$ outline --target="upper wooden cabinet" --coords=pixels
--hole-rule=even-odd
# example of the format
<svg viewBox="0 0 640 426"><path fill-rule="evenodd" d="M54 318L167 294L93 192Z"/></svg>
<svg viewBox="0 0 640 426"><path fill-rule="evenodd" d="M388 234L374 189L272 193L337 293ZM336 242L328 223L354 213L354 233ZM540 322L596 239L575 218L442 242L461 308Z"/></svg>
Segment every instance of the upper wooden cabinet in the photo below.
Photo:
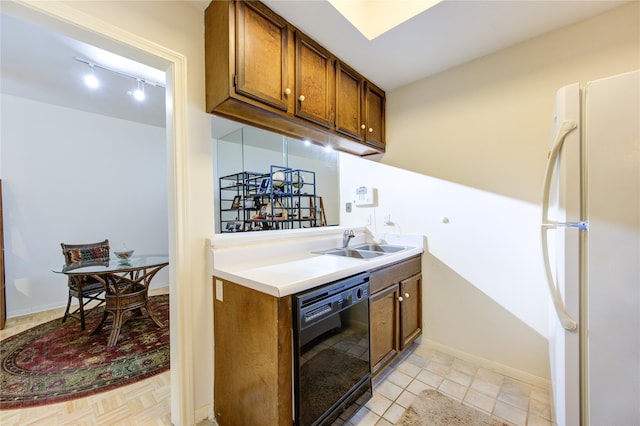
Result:
<svg viewBox="0 0 640 426"><path fill-rule="evenodd" d="M364 118L361 127L364 133L364 139L366 143L385 150L385 93L380 89L371 83L367 82L365 86Z"/></svg>
<svg viewBox="0 0 640 426"><path fill-rule="evenodd" d="M364 80L360 75L344 64L337 60L336 65L336 101L337 105L336 120L336 130L341 133L359 141L363 140L363 133L361 129L362 121L362 97L364 85Z"/></svg>
<svg viewBox="0 0 640 426"><path fill-rule="evenodd" d="M288 109L287 87L289 83L288 67L288 27L285 21L258 2L238 2L236 9L236 76L235 89L237 93L243 95L285 111Z"/></svg>
<svg viewBox="0 0 640 426"><path fill-rule="evenodd" d="M337 105L336 118L336 131L374 147L384 151L385 147L385 93L373 84L367 81L355 71L340 61L336 61L336 101Z"/></svg>
<svg viewBox="0 0 640 426"><path fill-rule="evenodd" d="M332 90L333 59L331 54L301 32L295 31L295 38L296 47L295 66L295 116L317 123L324 127L333 128L334 104L334 98Z"/></svg>
<svg viewBox="0 0 640 426"><path fill-rule="evenodd" d="M208 112L298 139L308 139L316 143L359 155L369 155L384 152L385 93L339 60L332 54L260 2L239 0L233 1L216 0L211 2L205 13L206 108Z"/></svg>

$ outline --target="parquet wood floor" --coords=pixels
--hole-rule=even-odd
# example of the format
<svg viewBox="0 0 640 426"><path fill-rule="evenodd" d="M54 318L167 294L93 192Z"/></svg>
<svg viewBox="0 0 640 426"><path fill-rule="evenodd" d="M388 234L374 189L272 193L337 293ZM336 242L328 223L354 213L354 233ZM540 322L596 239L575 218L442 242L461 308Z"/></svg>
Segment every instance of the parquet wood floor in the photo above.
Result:
<svg viewBox="0 0 640 426"><path fill-rule="evenodd" d="M170 372L168 371L147 379L119 388L87 397L60 403L22 409L0 410L0 426L53 425L171 425L170 408ZM0 330L0 340L47 321L62 317L65 309L56 309L31 315L8 319L4 330ZM150 290L150 295L168 294L168 287Z"/></svg>

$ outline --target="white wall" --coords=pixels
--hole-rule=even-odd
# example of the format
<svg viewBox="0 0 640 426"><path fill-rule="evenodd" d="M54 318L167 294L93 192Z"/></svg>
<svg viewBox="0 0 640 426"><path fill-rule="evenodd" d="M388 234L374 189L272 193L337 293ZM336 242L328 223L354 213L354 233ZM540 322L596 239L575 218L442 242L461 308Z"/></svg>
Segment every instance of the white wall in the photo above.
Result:
<svg viewBox="0 0 640 426"><path fill-rule="evenodd" d="M378 204L374 207L353 207L352 213L341 212L341 226L362 226L371 223L370 230L384 238L384 234L407 233L425 235L426 249L423 258L423 316L425 337L445 346L447 350L461 351L471 361L494 364L504 372L545 385L549 375L546 358L547 304L546 288L537 285L542 278L537 229L538 209L535 205L345 154L340 155L341 197L343 202L353 201L354 188L364 185L375 187ZM384 220L388 214L393 224L387 225Z"/></svg>
<svg viewBox="0 0 640 426"><path fill-rule="evenodd" d="M539 249L539 200L547 152L555 92L561 85L587 81L640 68L640 2L631 2L607 13L558 30L387 93L387 151L380 161L413 173L346 156L340 157L341 195L343 201L349 200L354 187L366 184L379 188L379 206L373 210L356 208L353 214L341 213L341 225L364 225L369 212L373 215L373 229L382 232L415 232L425 235L429 249L424 262L424 304L425 338L452 351L497 363L504 367L548 381L549 376L547 349L548 322L548 302ZM387 212L396 226L386 227L382 222ZM448 225L440 220L449 217Z"/></svg>
<svg viewBox="0 0 640 426"><path fill-rule="evenodd" d="M167 166L165 129L52 105L8 95L1 95L3 116L0 132L2 143L1 159L4 205L6 296L8 318L66 305L68 292L66 276L53 273L51 269L64 264L59 243L76 243L95 242L108 238L113 252L124 244L138 254L168 253ZM168 286L168 272L166 268L153 279L152 287Z"/></svg>

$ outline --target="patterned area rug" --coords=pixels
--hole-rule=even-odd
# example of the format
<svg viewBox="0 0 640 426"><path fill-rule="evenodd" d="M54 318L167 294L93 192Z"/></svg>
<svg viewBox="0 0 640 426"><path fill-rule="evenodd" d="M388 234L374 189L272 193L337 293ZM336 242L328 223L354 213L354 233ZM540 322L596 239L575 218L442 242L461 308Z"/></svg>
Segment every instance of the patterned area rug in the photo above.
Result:
<svg viewBox="0 0 640 426"><path fill-rule="evenodd" d="M108 323L97 335L89 336L90 332L98 323L102 315L102 309L98 308L99 312L94 312L86 318L86 330L81 331L78 322L72 319L61 324L61 319L53 320L0 341L0 409L32 407L84 397L138 381L169 369L169 295L150 297L151 311L166 326L160 329L149 319L133 319L122 326L117 347L107 348L107 341L111 328Z"/></svg>
<svg viewBox="0 0 640 426"><path fill-rule="evenodd" d="M412 404L405 412L401 418L395 426L508 426L508 425L481 412L465 405L446 396L435 390L423 390L416 398Z"/></svg>

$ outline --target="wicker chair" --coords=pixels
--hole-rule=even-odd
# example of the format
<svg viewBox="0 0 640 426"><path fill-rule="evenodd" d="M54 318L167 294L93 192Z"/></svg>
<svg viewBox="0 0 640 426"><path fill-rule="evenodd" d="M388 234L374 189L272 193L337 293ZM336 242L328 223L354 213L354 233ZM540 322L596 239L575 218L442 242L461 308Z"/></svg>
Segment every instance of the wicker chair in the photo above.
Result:
<svg viewBox="0 0 640 426"><path fill-rule="evenodd" d="M105 303L105 288L101 282L90 276L69 276L68 281L68 285L69 293L67 307L62 320L63 324L69 316L80 321L81 325L81 330L85 330L85 312L98 307ZM107 239L100 242L88 244L67 244L61 243L62 251L67 265L73 265L82 262L108 262L110 253L109 241ZM79 307L71 313L70 311L71 302L74 297L78 299ZM99 302L88 310L84 308L92 301Z"/></svg>

